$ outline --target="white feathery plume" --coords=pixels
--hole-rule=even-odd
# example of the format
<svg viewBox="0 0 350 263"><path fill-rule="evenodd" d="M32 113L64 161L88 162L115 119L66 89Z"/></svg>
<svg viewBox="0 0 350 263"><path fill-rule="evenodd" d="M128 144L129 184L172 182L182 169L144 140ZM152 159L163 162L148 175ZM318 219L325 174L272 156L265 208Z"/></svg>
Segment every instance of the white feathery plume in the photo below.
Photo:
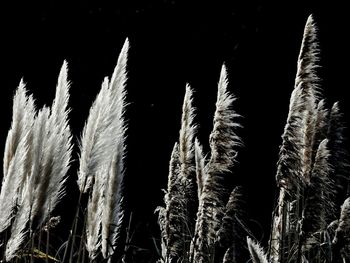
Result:
<svg viewBox="0 0 350 263"><path fill-rule="evenodd" d="M29 232L30 227L28 226L31 210L30 198L25 198L21 206L20 207L11 229L11 235L7 242L6 247L5 255L6 261L10 261L12 259L16 256L23 246L23 244L27 239ZM28 186L25 190L27 193L24 195L28 196L28 191L32 191Z"/></svg>
<svg viewBox="0 0 350 263"><path fill-rule="evenodd" d="M165 197L165 209L158 208L159 214L159 221L162 231L162 237L166 250L161 252L165 255L165 259L170 262L176 262L179 258L183 257L183 251L187 249L184 247L190 244L190 239L193 235L195 222L195 212L198 208L196 177L196 168L194 144L194 138L196 130L196 125L194 124L195 110L193 106L193 92L189 84L187 84L182 108L181 127L179 134L179 143L175 145L171 156L168 179L168 188Z"/></svg>
<svg viewBox="0 0 350 263"><path fill-rule="evenodd" d="M240 235L239 230L239 226L238 222L242 216L242 187L236 186L232 191L226 205L225 211L219 231L217 233L217 240L222 247L226 247L231 246L235 248L235 254L238 255L240 247L237 241Z"/></svg>
<svg viewBox="0 0 350 263"><path fill-rule="evenodd" d="M70 166L72 148L71 137L72 139L70 128L68 122L68 114L71 110L68 108L69 92L69 87L70 85L67 79L67 63L65 60L64 62L59 75L56 91L56 96L51 109L50 122L51 127L50 131L53 133L50 139L52 143L55 147L53 157L53 170L50 182L49 189L47 189L47 193L50 198L46 198L48 202L45 205L48 211L52 211L65 194L65 189L64 185L67 179L67 173Z"/></svg>
<svg viewBox="0 0 350 263"><path fill-rule="evenodd" d="M23 138L30 129L34 119L35 111L34 101L32 95L28 96L23 80L21 79L20 83L18 87L14 96L13 103L13 111L11 129L9 130L5 145L5 148L3 164L3 182L6 177L8 172L7 171L11 161L16 151L18 145Z"/></svg>
<svg viewBox="0 0 350 263"><path fill-rule="evenodd" d="M235 120L239 116L232 108L235 97L227 91L227 75L226 68L223 64L221 71L218 87L218 93L216 105L216 110L214 116L214 126L210 136L210 141L211 157L205 169L207 173L199 203L199 207L197 215L194 240L194 254L193 258L195 262L207 262L208 258L214 257L211 250L215 241L216 233L219 229L223 215L225 206L221 198L225 187L222 182L224 176L231 168L235 160L237 153L237 147L241 145L241 140L235 133L234 129L241 126Z"/></svg>
<svg viewBox="0 0 350 263"><path fill-rule="evenodd" d="M179 134L179 158L181 165L181 173L185 178L190 180L194 180L193 176L195 172L195 168L193 164L194 162L194 149L193 145L194 141L194 136L196 131L196 127L194 123L195 110L193 106L193 92L189 84L186 84L186 90L182 110L181 128Z"/></svg>
<svg viewBox="0 0 350 263"><path fill-rule="evenodd" d="M47 133L47 125L49 118L49 108L45 107L39 111L34 123L33 129L33 133L32 150L33 156L31 174L23 190L23 203L21 204L17 213L11 229L11 234L6 247L6 259L9 260L16 256L18 251L23 247L23 243L25 242L31 228L35 214L35 212L38 196L41 192L37 189L41 190L40 185L43 182L40 176L41 162L44 153L43 148L44 141L47 140L45 133Z"/></svg>
<svg viewBox="0 0 350 263"><path fill-rule="evenodd" d="M167 191L164 198L165 206L165 210L160 210L159 215L160 223L162 231L162 238L164 245L165 251L162 251L162 254L165 255L164 259L171 262L173 259L177 259L181 253L183 246L183 241L182 237L184 229L182 228L184 227L183 222L185 210L183 199L183 192L181 188L182 185L179 176L180 172L179 151L179 147L178 143L175 143L171 155L169 166L169 170Z"/></svg>
<svg viewBox="0 0 350 263"><path fill-rule="evenodd" d="M115 250L121 229L124 216L123 197L124 159L126 147L125 148L126 126L124 116L126 104L125 100L126 94L125 86L127 77L126 70L127 57L129 46L129 42L127 38L120 53L120 54L110 82L105 78L100 91L90 110L89 116L82 135L80 164L78 176L78 184L81 192L85 193L92 189L94 198L90 198L88 206L88 217L92 218L87 223L87 228L91 239L88 245L91 257L95 256L97 252L97 248L92 246L99 246L97 240L101 239L101 250L103 257L111 260ZM103 192L99 195L94 188L93 183L96 182L96 176L100 176L103 173L104 183L96 185ZM103 208L101 216L92 214L96 209L96 204L91 204L90 202L103 202ZM90 223L97 223L101 223L101 229L95 226L91 226Z"/></svg>
<svg viewBox="0 0 350 263"><path fill-rule="evenodd" d="M4 161L4 171L1 188L0 197L0 211L2 211L0 218L0 233L10 226L11 220L15 215L15 205L21 205L23 188L27 181L30 174L30 159L32 156L30 153L32 134L32 127L34 120L35 110L34 101L32 96L27 96L25 86L22 80L21 81L14 96L13 105L13 112L11 129L9 130L5 146Z"/></svg>
<svg viewBox="0 0 350 263"><path fill-rule="evenodd" d="M205 176L206 176L205 165L205 158L203 154L203 150L198 139L196 137L195 142L195 154L196 170L198 193L198 199L199 201L202 193L204 183L206 179Z"/></svg>
<svg viewBox="0 0 350 263"><path fill-rule="evenodd" d="M318 146L321 141L327 137L327 135L329 124L330 110L326 108L325 103L325 102L322 98L318 103L317 108L317 112L315 120L315 131L314 150L312 151L316 152Z"/></svg>
<svg viewBox="0 0 350 263"><path fill-rule="evenodd" d="M333 184L329 176L331 170L328 159L330 155L327 146L328 140L324 139L319 145L316 155L314 164L311 176L310 183L304 196L305 200L301 224L301 230L305 241L303 245L306 250L314 242L312 236L314 233L326 230L327 226L327 215L332 213L334 210L334 202L332 196L334 189Z"/></svg>
<svg viewBox="0 0 350 263"><path fill-rule="evenodd" d="M47 145L48 135L48 126L50 113L50 109L48 107L44 107L40 109L35 120L33 128L33 134L36 134L33 138L32 153L33 153L31 174L29 182L31 191L27 191L28 197L30 201L31 206L33 206L35 198L39 195L38 188L42 180L41 177L42 163L45 153L45 148L43 148Z"/></svg>
<svg viewBox="0 0 350 263"><path fill-rule="evenodd" d="M196 168L194 148L194 138L196 131L196 126L194 122L195 113L195 109L193 105L193 92L189 84L187 83L182 110L181 123L181 128L179 134L179 154L180 172L179 176L180 182L179 181L180 191L184 193L182 198L183 206L183 217L182 221L183 229L182 233L183 245L190 244L190 240L193 235L195 224L195 216L198 209L198 202L197 198L198 194L196 182Z"/></svg>
<svg viewBox="0 0 350 263"><path fill-rule="evenodd" d="M33 221L36 225L35 227L39 227L49 216L50 214L65 194L65 183L67 179L67 173L70 166L70 161L72 149L70 129L68 123L68 109L69 85L67 78L67 63L64 62L59 75L56 90L56 96L54 100L49 118L46 124L44 122L46 131L43 135L42 149L43 153L39 169L39 184L37 185L33 207L31 216Z"/></svg>
<svg viewBox="0 0 350 263"><path fill-rule="evenodd" d="M125 103L126 89L125 89L127 78L127 73L126 69L129 47L129 42L128 38L126 38L117 61L117 64L113 72L111 79L110 86L112 103L115 108L115 115L110 115L110 122L114 122L114 116L121 118L123 115L125 110L126 102ZM124 126L124 122L119 122L120 125Z"/></svg>
<svg viewBox="0 0 350 263"><path fill-rule="evenodd" d="M110 118L110 124L106 131L111 139L111 143L112 147L109 158L109 165L110 169L107 175L105 194L105 202L102 220L102 253L105 258L109 257L109 261L110 261L118 242L118 239L120 234L124 216L123 200L124 166L126 129L127 129L124 116L126 104L126 92L125 88L127 76L126 72L127 54L129 46L129 41L126 39L112 76L109 89L111 90L111 110L109 115L106 116Z"/></svg>
<svg viewBox="0 0 350 263"><path fill-rule="evenodd" d="M277 183L285 186L287 179L289 184L296 180L302 180L301 169L302 165L298 160L302 159L303 149L305 137L305 133L308 125L310 122L317 104L319 89L318 85L319 79L316 73L318 57L319 52L316 35L316 30L313 17L309 16L305 26L304 34L298 59L298 64L294 89L291 96L288 116L287 121L282 138L283 142L280 151L280 159L278 163L277 179Z"/></svg>
<svg viewBox="0 0 350 263"><path fill-rule="evenodd" d="M112 161L109 172L108 171L106 182L105 197L105 201L104 208L102 216L102 254L105 258L109 257L109 263L112 259L111 258L118 243L118 239L120 235L122 229L121 229L124 217L123 196L123 189L124 167L123 161L125 148L124 139L124 135L121 139L120 146L121 148L117 150Z"/></svg>
<svg viewBox="0 0 350 263"><path fill-rule="evenodd" d="M308 183L310 179L312 167L312 162L314 158L314 155L318 145L314 146L315 142L316 126L315 128L318 110L322 109L317 107L323 107L323 102L318 106L319 94L320 96L319 78L316 71L318 67L319 55L319 50L317 38L317 31L312 14L308 18L305 26L303 38L299 55L298 60L297 72L295 82L295 89L301 89L301 95L299 98L301 101L301 108L299 109L300 113L304 113L305 115L302 122L303 136L303 150L302 165L303 179Z"/></svg>
<svg viewBox="0 0 350 263"><path fill-rule="evenodd" d="M106 117L105 116L108 112L107 108L110 103L109 81L107 77L103 81L101 89L94 102L90 110L88 118L83 130L80 148L81 152L80 159L80 164L78 176L78 184L81 192L87 192L91 188L93 176L101 166L104 160L108 157L109 151L105 149L109 149L110 145L107 145L108 139L102 140L101 135L106 127L104 121Z"/></svg>
<svg viewBox="0 0 350 263"><path fill-rule="evenodd" d="M33 231L43 224L65 193L65 183L69 166L72 148L71 141L71 135L68 124L68 112L69 84L67 80L67 63L64 62L59 75L56 93L51 112L49 108L45 107L38 113L31 128L31 135L29 143L30 151L25 153L27 160L27 167L30 167L30 171L26 171L29 176L22 193L24 202L21 205L11 230L11 234L6 249L6 256L8 260L16 255L26 239L29 230Z"/></svg>
<svg viewBox="0 0 350 263"><path fill-rule="evenodd" d="M271 262L281 262L283 253L282 246L288 250L288 246L293 244L286 244L287 232L296 228L297 219L289 217L296 212L288 210L297 208L292 204L295 198L299 198L297 192L310 180L308 175L311 170L312 163L310 163L312 152L314 136L314 127L315 109L318 102L319 90L319 79L316 73L319 52L316 34L316 27L312 16L309 16L305 26L301 47L298 59L298 63L294 89L291 96L287 121L282 137L282 144L280 148L279 159L277 165L276 181L280 189L277 208L273 217L273 223L270 241L270 249L269 254ZM307 149L304 147L312 147Z"/></svg>
<svg viewBox="0 0 350 263"><path fill-rule="evenodd" d="M320 51L317 36L317 30L314 19L311 14L308 18L304 29L303 38L298 58L297 67L297 72L295 82L295 87L301 86L302 89L307 89L317 98L319 94L319 78L316 71L317 71L319 59L319 55Z"/></svg>
<svg viewBox="0 0 350 263"><path fill-rule="evenodd" d="M304 96L304 98L299 98L305 101L301 103L305 110L301 125L302 129L302 136L303 142L301 146L302 151L301 162L301 166L302 178L298 178L302 180L302 182L307 184L310 183L311 172L315 155L315 150L316 152L318 144L315 147L316 124L317 114L318 116L317 106L315 101L314 95Z"/></svg>
<svg viewBox="0 0 350 263"><path fill-rule="evenodd" d="M8 241L6 248L6 259L11 260L17 253L22 247L25 241L30 229L30 221L34 200L36 197L36 189L40 182L39 172L40 166L40 162L42 158L43 153L42 146L44 138L44 134L47 130L46 129L46 125L48 121L49 113L49 109L45 107L39 111L34 123L33 128L33 133L32 150L33 157L32 160L32 165L31 174L22 192L23 198L22 197L23 203L20 205L11 229L11 235Z"/></svg>
<svg viewBox="0 0 350 263"><path fill-rule="evenodd" d="M117 65L113 73L110 84L106 77L101 89L90 111L88 119L83 131L81 142L81 151L80 164L78 176L78 183L80 190L85 193L91 188L92 178L101 165L109 165L112 150L118 142L119 136L110 136L110 134L116 134L114 128L123 129L123 123L117 123L123 114L125 103L125 97L126 93L125 89L126 75L126 69L127 55L129 47L129 42L127 38L118 58Z"/></svg>
<svg viewBox="0 0 350 263"><path fill-rule="evenodd" d="M10 226L12 218L15 216L15 209L18 204L19 192L20 191L19 186L24 182L26 174L25 165L26 160L28 151L28 147L27 136L24 136L17 146L17 150L12 158L12 161L7 169L8 173L2 185L0 196L0 207L1 211L0 222L0 233L2 232Z"/></svg>
<svg viewBox="0 0 350 263"><path fill-rule="evenodd" d="M251 238L247 237L247 241L248 247L252 261L252 263L268 263L267 257L265 253L258 243L252 240Z"/></svg>
<svg viewBox="0 0 350 263"><path fill-rule="evenodd" d="M218 87L216 106L213 123L213 129L210 135L210 143L211 157L208 164L208 171L223 172L229 172L234 162L237 155L237 147L242 145L241 139L235 134L234 129L241 127L241 125L235 119L241 116L232 109L232 104L236 99L232 94L227 91L228 82L226 66L222 65Z"/></svg>
<svg viewBox="0 0 350 263"><path fill-rule="evenodd" d="M51 108L50 123L51 127L57 134L60 132L64 134L68 132L66 130L67 126L67 115L70 110L68 109L69 93L69 88L70 84L68 80L68 65L67 61L64 61L59 74L56 90L55 97Z"/></svg>
<svg viewBox="0 0 350 263"><path fill-rule="evenodd" d="M93 260L97 257L100 251L102 241L101 237L102 219L104 203L104 192L108 170L107 167L101 168L103 169L98 170L96 175L94 178L94 186L89 200L87 209L88 211L86 221L86 240L87 238L86 247L89 254L89 258Z"/></svg>

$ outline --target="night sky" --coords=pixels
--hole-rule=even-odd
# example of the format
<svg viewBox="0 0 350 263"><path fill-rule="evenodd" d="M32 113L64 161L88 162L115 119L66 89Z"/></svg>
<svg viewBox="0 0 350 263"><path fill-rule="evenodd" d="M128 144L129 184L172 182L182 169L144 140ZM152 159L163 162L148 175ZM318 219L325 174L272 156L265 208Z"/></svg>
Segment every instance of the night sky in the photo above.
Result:
<svg viewBox="0 0 350 263"><path fill-rule="evenodd" d="M0 52L1 102L0 148L4 149L7 131L10 127L12 110L12 96L22 76L28 89L36 98L38 106L50 105L53 99L58 73L64 59L69 62L69 78L71 82L70 123L76 145L79 138L90 107L99 90L104 76L110 76L125 38L129 37L130 47L128 69L127 100L130 104L127 109L128 128L126 170L126 179L128 210L134 213L135 244L143 249L144 259L150 258L155 252L151 237L159 238L154 209L163 203L162 189L166 188L169 158L173 145L178 138L181 110L186 82L193 87L199 127L199 137L208 153L208 137L211 130L216 97L217 84L222 63L227 65L231 90L238 98L234 109L244 117L240 120L244 128L238 132L244 142L233 175L246 189L248 212L252 219L249 224L256 237L266 242L275 193L275 176L279 145L288 111L289 97L293 88L297 59L305 22L309 14L313 13L319 29L319 37L321 49L320 74L326 100L329 104L339 100L347 127L350 123L350 97L346 95L349 88L350 56L350 21L347 8L335 1L322 1L329 3L286 1L277 5L260 1L179 1L175 0L151 1L48 1L18 1L14 3L0 5L0 23L1 45ZM76 176L78 152L76 147L71 172L72 179ZM64 208L69 210L69 202L66 198Z"/></svg>

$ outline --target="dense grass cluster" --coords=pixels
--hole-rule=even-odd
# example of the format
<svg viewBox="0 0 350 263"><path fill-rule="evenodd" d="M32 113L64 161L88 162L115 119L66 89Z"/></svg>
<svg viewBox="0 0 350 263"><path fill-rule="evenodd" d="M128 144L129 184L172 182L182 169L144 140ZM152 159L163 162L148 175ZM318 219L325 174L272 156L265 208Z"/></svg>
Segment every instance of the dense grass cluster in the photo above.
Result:
<svg viewBox="0 0 350 263"><path fill-rule="evenodd" d="M233 169L237 163L236 158L242 143L237 134L240 117L233 108L235 97L229 92L226 67L222 66L218 86L217 98L212 131L209 137L209 153L205 154L198 138L193 90L187 85L182 109L181 128L170 158L167 190L164 197L164 205L157 208L161 236L159 262L231 263L251 261L255 263L350 262L350 184L348 155L344 145L342 116L337 103L330 105L324 100L317 72L319 52L314 21L311 15L307 21L298 60L295 84L290 101L289 112L282 138L277 166L276 181L279 195L272 216L270 240L263 246L257 242L246 224L247 216L244 209L244 190L241 185L229 183ZM50 243L50 232L60 222L60 216L53 213L57 205L67 193L68 172L72 159L72 137L68 122L69 83L67 79L67 62L63 64L58 80L55 98L51 107L36 108L34 97L28 95L25 84L21 82L14 96L12 123L6 141L0 197L0 252L1 262L36 262L40 260L48 262L128 262L123 251L128 245L128 235L124 235L127 211L124 198L124 160L126 149L125 141L127 128L124 116L126 104L126 71L129 43L126 39L111 79L106 77L92 106L80 139L80 154L76 185L80 193L67 241L63 240L55 250Z"/></svg>

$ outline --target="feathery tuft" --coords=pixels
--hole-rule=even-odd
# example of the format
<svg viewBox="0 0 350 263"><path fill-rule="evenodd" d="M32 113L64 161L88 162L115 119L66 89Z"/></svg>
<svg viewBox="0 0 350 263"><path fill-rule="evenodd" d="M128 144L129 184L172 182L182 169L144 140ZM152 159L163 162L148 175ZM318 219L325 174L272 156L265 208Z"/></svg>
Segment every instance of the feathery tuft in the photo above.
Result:
<svg viewBox="0 0 350 263"><path fill-rule="evenodd" d="M194 148L194 138L196 131L196 125L194 124L195 110L193 103L193 92L190 86L187 83L182 110L181 127L179 134L179 153L180 171L179 178L181 182L178 183L180 187L179 191L183 192L183 196L182 199L184 211L183 216L184 216L183 221L184 229L183 233L184 245L190 244L190 240L193 235L195 223L195 215L198 208L198 199L197 201L198 192L196 182L196 168Z"/></svg>
<svg viewBox="0 0 350 263"><path fill-rule="evenodd" d="M159 214L161 221L160 221L162 232L162 238L165 245L166 251L162 251L165 255L165 259L171 262L178 259L181 255L182 250L183 246L183 239L182 237L184 229L184 224L185 213L184 200L182 188L182 182L180 179L180 174L179 147L178 143L175 143L171 155L169 166L168 184L167 191L164 198L165 204L165 210L163 211L163 215Z"/></svg>
<svg viewBox="0 0 350 263"><path fill-rule="evenodd" d="M329 122L327 134L329 141L328 145L331 156L330 157L330 163L333 169L330 176L335 183L337 189L336 200L342 200L346 196L350 196L350 172L349 153L346 147L346 140L344 136L345 132L345 128L342 114L339 108L339 103L334 103L330 112ZM337 215L340 211L337 208Z"/></svg>
<svg viewBox="0 0 350 263"><path fill-rule="evenodd" d="M195 230L195 234L193 242L193 257L195 262L206 262L214 257L214 245L217 231L218 231L224 214L225 204L222 199L223 196L227 190L226 186L223 182L226 174L230 169L234 163L237 153L237 147L241 145L241 140L235 133L234 129L241 126L235 120L239 116L232 108L232 104L235 100L234 96L227 91L227 74L225 66L223 64L220 76L218 87L218 93L216 105L216 110L214 116L214 126L210 136L210 141L211 157L205 168L205 179L200 199Z"/></svg>
<svg viewBox="0 0 350 263"><path fill-rule="evenodd" d="M105 197L104 210L102 214L102 246L101 250L104 257L105 258L113 256L115 249L118 244L118 240L121 233L121 229L124 217L123 196L123 189L124 167L123 162L124 152L124 142L121 142L121 146L123 149L117 149L116 153L113 159L111 164L110 169L107 174L105 191L104 193Z"/></svg>
<svg viewBox="0 0 350 263"><path fill-rule="evenodd" d="M83 131L81 143L81 150L80 165L78 175L78 182L79 188L82 194L92 190L92 195L89 200L87 230L89 241L87 247L91 260L97 255L100 244L103 257L111 260L117 245L124 217L123 195L124 166L126 129L127 129L124 117L126 105L126 93L125 86L127 77L126 68L129 43L127 38L121 51L110 82L105 77L100 91L95 100L90 110L88 119ZM90 224L101 224L101 227L95 226ZM96 207L102 204L102 208ZM97 178L103 176L103 179Z"/></svg>
<svg viewBox="0 0 350 263"><path fill-rule="evenodd" d="M235 239L239 236L238 229L239 223L238 221L242 214L242 188L237 186L233 189L231 193L228 201L226 205L225 212L223 217L221 226L217 234L217 239L223 247L227 247L235 245L238 245ZM234 248L237 255L238 246Z"/></svg>
<svg viewBox="0 0 350 263"><path fill-rule="evenodd" d="M310 183L311 172L313 168L313 161L318 144L317 142L325 138L317 138L318 135L317 126L322 124L321 120L316 119L323 115L322 103L318 105L320 93L319 84L319 79L317 75L319 49L316 37L316 27L312 16L310 16L307 21L305 26L304 33L298 60L294 89L291 96L287 120L282 137L282 144L280 148L279 157L277 167L276 180L280 190L277 207L274 213L272 229L270 240L270 249L269 254L271 262L281 262L286 260L286 258L293 255L295 247L290 241L291 235L297 241L299 238L297 231L301 208L300 206L305 186Z"/></svg>
<svg viewBox="0 0 350 263"><path fill-rule="evenodd" d="M71 134L68 122L68 114L69 84L67 78L67 64L64 62L59 75L56 90L56 95L47 122L42 122L41 125L45 125L45 130L42 135L42 149L43 153L38 171L39 175L38 183L35 194L35 200L32 211L32 222L36 223L36 227L40 226L49 218L50 214L65 194L66 193L65 184L68 175L67 173L70 166L72 147L71 138Z"/></svg>
<svg viewBox="0 0 350 263"><path fill-rule="evenodd" d="M25 164L27 156L28 150L28 145L27 136L24 136L17 146L17 149L13 157L7 170L8 174L3 182L0 195L0 207L1 211L0 222L0 233L7 229L11 224L11 222L16 213L15 209L18 204L19 197L22 193L21 194L22 189L19 188L20 185L24 185L27 176L25 168Z"/></svg>
<svg viewBox="0 0 350 263"><path fill-rule="evenodd" d="M206 179L205 162L206 162L205 158L203 154L203 150L198 139L196 137L195 142L195 156L196 168L196 172L198 192L198 199L199 201L203 190L203 186Z"/></svg>
<svg viewBox="0 0 350 263"><path fill-rule="evenodd" d="M114 149L119 142L120 134L115 136L115 129L119 129L121 134L125 130L124 123L120 121L124 113L126 104L125 99L126 94L125 87L125 83L127 78L126 71L127 56L129 45L127 38L118 58L118 61L113 73L110 83L108 83L108 78L105 78L101 90L93 104L90 110L89 116L84 128L81 143L81 148L80 165L78 175L78 183L80 190L85 193L92 187L92 179L95 175L97 170L102 166L108 166Z"/></svg>
<svg viewBox="0 0 350 263"><path fill-rule="evenodd" d="M181 171L185 178L193 179L192 176L193 176L195 167L193 167L194 151L193 142L194 144L194 136L196 131L196 127L194 123L195 110L193 106L193 92L190 86L187 83L186 87L186 91L183 104L182 111L181 127L179 137L179 157L181 164Z"/></svg>
<svg viewBox="0 0 350 263"><path fill-rule="evenodd" d="M319 145L317 152L310 182L310 184L306 189L305 197L305 202L302 219L301 228L304 240L304 250L311 246L314 241L313 234L326 230L329 220L326 216L334 214L334 210L333 191L334 187L329 175L331 169L328 162L329 154L327 147L328 140L324 139Z"/></svg>
<svg viewBox="0 0 350 263"><path fill-rule="evenodd" d="M304 30L303 38L298 59L298 64L296 78L295 83L295 87L299 87L299 86L303 89L307 90L313 94L317 99L319 90L319 78L316 71L317 71L319 59L319 52L320 54L319 46L317 38L317 29L312 15L310 15L307 20Z"/></svg>
<svg viewBox="0 0 350 263"><path fill-rule="evenodd" d="M263 250L258 243L252 240L251 238L247 237L247 241L248 247L251 257L253 263L268 263L268 261L266 255Z"/></svg>
<svg viewBox="0 0 350 263"><path fill-rule="evenodd" d="M6 249L5 254L6 261L9 261L19 254L19 252L23 247L24 244L28 237L29 233L29 225L28 225L30 218L30 208L29 199L25 199L19 210L19 212L15 219L11 229L11 235L6 245ZM26 190L30 192L30 189Z"/></svg>
<svg viewBox="0 0 350 263"><path fill-rule="evenodd" d="M100 91L90 110L87 121L84 127L80 147L80 165L78 175L78 183L80 191L86 193L91 188L94 174L96 174L98 169L101 169L110 152L110 147L109 142L105 137L105 140L102 139L105 132L106 127L108 127L106 120L108 112L108 107L110 104L110 98L109 81L107 77L104 80Z"/></svg>
<svg viewBox="0 0 350 263"><path fill-rule="evenodd" d="M28 96L23 79L21 79L20 83L17 89L13 99L13 111L11 129L9 130L5 145L5 148L3 164L3 182L6 177L8 172L8 168L12 159L16 152L17 147L20 142L29 131L33 123L35 112L34 100L32 96Z"/></svg>
<svg viewBox="0 0 350 263"><path fill-rule="evenodd" d="M210 169L214 169L220 172L228 172L234 163L237 153L237 146L241 146L242 143L239 137L235 134L234 129L242 126L234 120L241 115L238 115L232 108L232 103L237 99L227 91L228 82L227 77L227 71L225 65L223 65L221 70L218 88L216 107L213 121L214 125L213 129L210 135L210 141L211 157L208 165Z"/></svg>
<svg viewBox="0 0 350 263"><path fill-rule="evenodd" d="M340 247L341 257L342 255L343 261L344 262L348 262L350 259L350 197L348 197L344 202L342 206L341 207L341 212L339 220L338 228L336 229L335 236L333 243Z"/></svg>
<svg viewBox="0 0 350 263"><path fill-rule="evenodd" d="M13 99L13 111L11 129L9 130L5 145L5 148L3 164L3 175L0 193L0 211L2 211L0 218L0 233L10 226L12 217L15 216L15 206L21 204L22 200L22 194L23 188L30 174L31 142L32 136L32 128L34 121L35 111L34 100L32 96L28 96L23 80L21 80Z"/></svg>
<svg viewBox="0 0 350 263"><path fill-rule="evenodd" d="M106 167L103 169L99 170L94 178L95 180L93 189L91 195L89 199L88 206L87 208L88 212L86 215L86 240L87 238L86 247L89 254L89 258L93 260L97 257L100 252L101 248L102 241L101 237L102 219L104 203L104 192L108 170Z"/></svg>

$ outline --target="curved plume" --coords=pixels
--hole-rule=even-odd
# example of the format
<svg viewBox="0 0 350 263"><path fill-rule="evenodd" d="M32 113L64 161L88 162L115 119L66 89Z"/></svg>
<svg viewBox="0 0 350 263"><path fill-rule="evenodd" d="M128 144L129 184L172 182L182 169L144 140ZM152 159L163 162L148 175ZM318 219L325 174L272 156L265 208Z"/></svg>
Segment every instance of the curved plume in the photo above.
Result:
<svg viewBox="0 0 350 263"><path fill-rule="evenodd" d="M23 201L22 192L29 177L31 168L30 165L32 154L30 154L31 149L32 129L35 113L34 101L31 95L29 97L22 79L13 98L13 111L11 128L8 133L5 146L3 170L4 171L0 194L0 209L1 213L0 220L0 233L10 226L11 220L15 215L16 211L14 210L16 205L20 205Z"/></svg>
<svg viewBox="0 0 350 263"><path fill-rule="evenodd" d="M226 189L223 180L225 173L229 172L235 160L237 153L237 147L241 145L241 140L235 133L234 129L241 126L235 120L239 116L232 108L232 104L235 100L234 96L227 91L227 75L226 68L223 64L221 71L218 87L218 92L216 106L216 110L214 116L214 126L210 136L210 141L211 157L206 167L206 174L198 209L193 246L193 257L195 262L207 262L213 256L212 251L216 236L216 233L219 229L224 212L225 205L221 198Z"/></svg>
<svg viewBox="0 0 350 263"><path fill-rule="evenodd" d="M101 89L90 110L89 116L84 128L82 136L80 149L81 151L79 172L78 175L78 183L80 190L85 193L92 187L92 179L95 175L97 170L101 168L101 166L109 165L110 160L113 149L118 142L120 135L116 136L110 136L110 134L115 132L115 128L122 130L123 123L117 123L123 114L125 105L125 97L126 93L125 88L127 55L129 47L129 42L127 38L120 53L117 64L113 73L110 84L106 77L103 83Z"/></svg>
<svg viewBox="0 0 350 263"><path fill-rule="evenodd" d="M305 26L303 38L297 64L297 70L294 89L291 96L287 120L282 137L282 144L280 148L279 159L277 165L276 181L280 189L277 206L273 218L273 223L270 241L270 260L273 262L280 262L284 261L283 257L287 256L284 250L288 251L294 245L289 243L288 235L293 234L297 228L298 216L299 199L303 192L304 186L310 182L310 176L312 168L313 150L315 147L315 120L317 117L317 105L319 98L319 79L316 72L319 52L316 34L316 27L312 16L309 16Z"/></svg>
<svg viewBox="0 0 350 263"><path fill-rule="evenodd" d="M8 172L8 168L12 159L15 154L17 147L20 142L24 137L30 130L34 120L35 112L34 100L32 96L28 96L23 80L21 79L20 83L17 89L13 99L13 109L11 129L9 130L5 145L5 148L3 164L3 182L6 177Z"/></svg>
<svg viewBox="0 0 350 263"><path fill-rule="evenodd" d="M124 217L123 196L124 164L125 151L126 125L124 117L126 92L125 88L127 76L126 69L127 57L129 46L129 42L127 38L120 53L120 54L110 82L105 77L100 91L95 100L90 110L88 119L84 128L80 148L81 152L78 176L78 185L81 192L85 193L92 190L92 195L89 200L88 209L88 220L87 224L88 242L87 247L91 259L95 258L100 248L104 258L111 260L117 245ZM98 206L102 204L102 211L100 211ZM101 223L101 227L97 226Z"/></svg>
<svg viewBox="0 0 350 263"><path fill-rule="evenodd" d="M67 173L70 166L70 162L72 149L71 138L71 134L68 122L68 112L69 84L67 78L67 63L64 62L59 75L56 90L56 95L47 122L41 124L45 126L45 130L42 135L42 157L38 171L39 181L35 193L35 199L32 210L32 222L38 227L48 218L50 214L65 194L65 184L68 175Z"/></svg>

